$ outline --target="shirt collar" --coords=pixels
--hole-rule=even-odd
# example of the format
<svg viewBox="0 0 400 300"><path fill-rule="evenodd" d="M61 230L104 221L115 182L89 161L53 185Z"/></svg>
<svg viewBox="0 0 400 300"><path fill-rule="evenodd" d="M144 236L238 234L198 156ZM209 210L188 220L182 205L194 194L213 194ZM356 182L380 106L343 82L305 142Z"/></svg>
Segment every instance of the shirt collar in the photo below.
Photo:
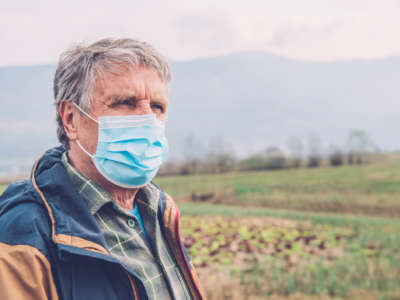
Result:
<svg viewBox="0 0 400 300"><path fill-rule="evenodd" d="M65 168L68 175L73 183L77 189L79 194L85 199L87 204L90 211L93 215L97 213L99 209L109 202L113 202L117 207L118 205L108 192L103 189L102 187L83 175L70 164L66 151L62 155L61 160ZM159 197L159 191L153 184L149 183L139 189L135 201L139 202L136 205L144 204L149 207L154 211L156 211Z"/></svg>

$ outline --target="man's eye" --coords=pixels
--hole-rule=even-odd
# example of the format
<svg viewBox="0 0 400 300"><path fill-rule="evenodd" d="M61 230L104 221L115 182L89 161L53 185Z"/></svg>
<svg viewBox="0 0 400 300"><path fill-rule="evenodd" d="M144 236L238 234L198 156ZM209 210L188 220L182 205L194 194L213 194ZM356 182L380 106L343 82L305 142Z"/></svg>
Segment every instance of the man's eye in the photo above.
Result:
<svg viewBox="0 0 400 300"><path fill-rule="evenodd" d="M156 104L152 104L152 106L151 106L153 111L161 112L165 111L164 110L163 106Z"/></svg>
<svg viewBox="0 0 400 300"><path fill-rule="evenodd" d="M135 106L135 102L131 100L123 100L115 102L111 105L114 107L122 105L127 105L133 107Z"/></svg>

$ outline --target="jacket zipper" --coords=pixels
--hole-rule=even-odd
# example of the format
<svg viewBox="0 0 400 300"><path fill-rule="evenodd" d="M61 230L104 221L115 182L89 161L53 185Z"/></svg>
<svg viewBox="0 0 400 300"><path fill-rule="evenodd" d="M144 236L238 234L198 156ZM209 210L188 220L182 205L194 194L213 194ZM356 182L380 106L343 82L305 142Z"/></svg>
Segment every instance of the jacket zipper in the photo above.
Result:
<svg viewBox="0 0 400 300"><path fill-rule="evenodd" d="M175 202L173 200L172 202L173 204L177 213L175 217L174 224L175 233L177 237L181 254L183 258L191 280L201 300L203 297L199 287L197 284L196 280L195 280L191 269L185 253L183 249L182 241L181 240L179 228L180 212Z"/></svg>

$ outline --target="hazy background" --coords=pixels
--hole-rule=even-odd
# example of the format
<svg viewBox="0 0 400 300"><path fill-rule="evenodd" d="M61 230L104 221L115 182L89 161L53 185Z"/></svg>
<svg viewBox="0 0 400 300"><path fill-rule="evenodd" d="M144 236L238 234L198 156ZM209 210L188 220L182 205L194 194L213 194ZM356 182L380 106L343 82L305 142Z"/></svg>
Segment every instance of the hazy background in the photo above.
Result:
<svg viewBox="0 0 400 300"><path fill-rule="evenodd" d="M290 137L297 137L306 144L311 136L319 136L321 152L328 152L333 146L346 150L349 133L353 129L365 131L376 146L385 151L399 150L396 132L398 125L398 78L400 63L399 15L400 1L281 1L147 1L70 1L63 3L51 1L18 1L0 4L0 99L2 106L0 113L0 173L6 174L28 170L35 158L48 148L57 144L55 136L54 108L52 104L52 77L59 54L71 45L80 42L91 42L104 37L133 37L150 42L169 58L173 72L172 90L168 132L171 148L171 160L183 159L191 153L201 156L216 144L238 157L245 157L272 146L277 146L287 153Z"/></svg>

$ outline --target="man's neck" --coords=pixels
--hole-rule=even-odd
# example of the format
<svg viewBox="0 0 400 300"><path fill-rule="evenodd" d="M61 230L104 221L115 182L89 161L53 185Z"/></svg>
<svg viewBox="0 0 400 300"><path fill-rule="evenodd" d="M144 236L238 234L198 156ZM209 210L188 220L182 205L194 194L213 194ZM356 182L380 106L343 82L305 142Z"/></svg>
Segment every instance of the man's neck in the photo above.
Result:
<svg viewBox="0 0 400 300"><path fill-rule="evenodd" d="M79 172L84 176L90 179L102 187L106 191L110 194L113 199L124 209L129 211L133 209L134 207L135 196L139 189L138 188L130 189L120 187L110 182L100 174L89 157L89 160L77 154L70 150L67 153L68 159L72 166Z"/></svg>
<svg viewBox="0 0 400 300"><path fill-rule="evenodd" d="M135 197L138 190L137 188L135 189L126 189L118 188L120 189L116 189L106 190L120 206L124 209L129 211L133 209L135 204Z"/></svg>

